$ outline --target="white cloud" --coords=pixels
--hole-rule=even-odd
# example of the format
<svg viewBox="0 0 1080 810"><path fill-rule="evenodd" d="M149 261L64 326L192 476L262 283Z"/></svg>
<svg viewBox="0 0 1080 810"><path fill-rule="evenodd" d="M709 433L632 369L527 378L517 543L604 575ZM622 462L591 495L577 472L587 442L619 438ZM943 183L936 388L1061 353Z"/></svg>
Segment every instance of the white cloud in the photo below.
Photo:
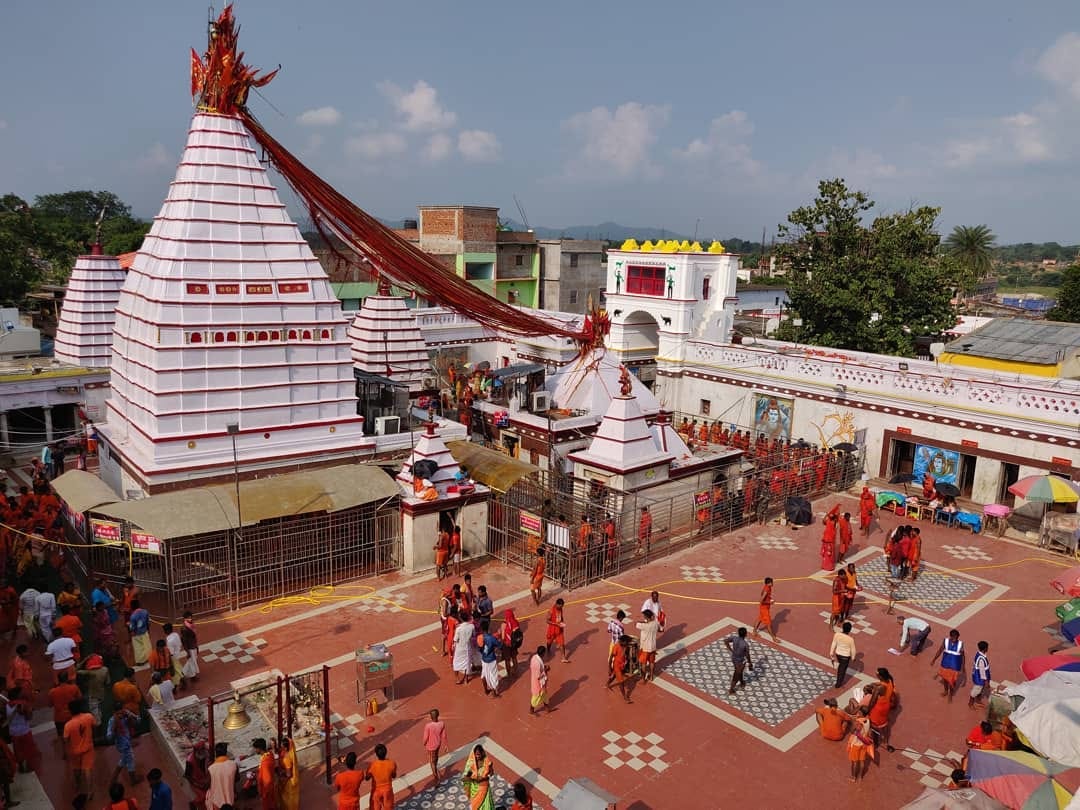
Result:
<svg viewBox="0 0 1080 810"><path fill-rule="evenodd" d="M563 129L581 139L581 152L577 163L610 169L622 176L655 169L649 162L649 149L657 141L657 131L667 123L670 109L666 106L648 105L637 102L626 102L613 111L606 107L596 107L589 111L577 113L562 123Z"/></svg>
<svg viewBox="0 0 1080 810"><path fill-rule="evenodd" d="M378 160L403 153L406 149L406 141L400 134L391 132L373 132L348 138L345 143L345 151L347 156L364 160Z"/></svg>
<svg viewBox="0 0 1080 810"><path fill-rule="evenodd" d="M336 125L341 121L342 115L334 106L324 106L317 108L308 110L302 113L297 119L298 123L304 126L319 127L324 127Z"/></svg>
<svg viewBox="0 0 1080 810"><path fill-rule="evenodd" d="M422 150L422 157L429 162L437 162L442 160L449 156L453 149L453 141L450 136L443 133L436 133L428 139Z"/></svg>
<svg viewBox="0 0 1080 810"><path fill-rule="evenodd" d="M966 168L976 165L992 164L1007 165L1040 163L1053 159L1055 155L1050 143L1053 138L1054 122L1036 114L1023 112L998 118L984 124L981 134L975 137L954 139L946 143L943 152L943 163L951 168Z"/></svg>
<svg viewBox="0 0 1080 810"><path fill-rule="evenodd" d="M675 157L689 161L709 161L730 170L734 170L749 175L757 175L762 168L760 163L752 157L752 151L748 141L755 129L745 111L733 110L711 120L707 135L703 138L695 138L684 148L674 150Z"/></svg>
<svg viewBox="0 0 1080 810"><path fill-rule="evenodd" d="M888 161L879 153L871 149L857 148L852 151L835 149L827 159L812 167L808 175L814 184L823 177L843 177L850 188L865 189L877 181L896 179L902 173L895 164Z"/></svg>
<svg viewBox="0 0 1080 810"><path fill-rule="evenodd" d="M1080 99L1080 33L1068 32L1059 37L1052 46L1045 51L1036 63L1036 71L1050 82L1066 90L1076 99Z"/></svg>
<svg viewBox="0 0 1080 810"><path fill-rule="evenodd" d="M465 159L474 162L493 162L499 159L501 146L497 138L493 133L482 130L464 130L458 134L458 150Z"/></svg>
<svg viewBox="0 0 1080 810"><path fill-rule="evenodd" d="M418 80L409 92L394 83L386 82L377 85L380 92L389 99L402 120L402 125L406 130L419 132L444 130L454 126L457 120L456 114L444 108L439 102L436 89L423 80Z"/></svg>
<svg viewBox="0 0 1080 810"><path fill-rule="evenodd" d="M142 171L154 171L174 165L175 160L163 144L156 142L143 155L136 160L136 167Z"/></svg>

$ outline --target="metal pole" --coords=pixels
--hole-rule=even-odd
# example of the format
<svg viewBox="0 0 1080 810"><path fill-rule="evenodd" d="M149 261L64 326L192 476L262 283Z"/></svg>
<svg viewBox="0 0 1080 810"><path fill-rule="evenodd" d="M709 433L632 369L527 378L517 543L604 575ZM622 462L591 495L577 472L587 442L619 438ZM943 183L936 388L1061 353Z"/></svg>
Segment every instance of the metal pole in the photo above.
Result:
<svg viewBox="0 0 1080 810"><path fill-rule="evenodd" d="M325 749L325 765L326 783L331 785L332 755L332 744L333 744L331 732L330 710L329 673L330 669L328 665L323 665L322 669L323 691L323 714Z"/></svg>
<svg viewBox="0 0 1080 810"><path fill-rule="evenodd" d="M292 707L291 686L291 678L286 675L284 684L285 696L284 710L286 719L286 725L290 735L293 727Z"/></svg>
<svg viewBox="0 0 1080 810"><path fill-rule="evenodd" d="M283 707L282 703L283 699L283 691L282 676L279 675L276 680L277 688L277 735L279 742L283 736ZM291 724L289 728L291 738Z"/></svg>
<svg viewBox="0 0 1080 810"><path fill-rule="evenodd" d="M239 431L239 423L230 423L225 426L231 439L234 470L234 481L236 500L237 518L233 542L233 551L230 569L230 589L232 593L231 604L233 610L238 609L239 605L237 562L239 555L242 521L236 436Z"/></svg>

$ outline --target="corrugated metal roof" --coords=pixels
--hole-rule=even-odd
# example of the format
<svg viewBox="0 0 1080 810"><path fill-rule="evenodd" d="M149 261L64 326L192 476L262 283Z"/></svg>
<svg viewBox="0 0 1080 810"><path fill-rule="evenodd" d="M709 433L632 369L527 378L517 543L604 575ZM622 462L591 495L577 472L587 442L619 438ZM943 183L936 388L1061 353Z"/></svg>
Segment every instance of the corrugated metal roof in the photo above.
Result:
<svg viewBox="0 0 1080 810"><path fill-rule="evenodd" d="M53 479L51 483L58 496L72 511L80 513L99 506L122 500L110 487L94 474L79 470L71 470Z"/></svg>
<svg viewBox="0 0 1080 810"><path fill-rule="evenodd" d="M445 443L454 459L459 465L467 467L471 477L480 483L500 493L505 493L520 479L534 473L540 472L540 468L478 444L465 440L453 440Z"/></svg>
<svg viewBox="0 0 1080 810"><path fill-rule="evenodd" d="M1005 360L1047 365L1056 365L1073 350L1080 349L1080 324L1042 321L1019 318L996 318L989 323L946 345L945 352L961 355L970 355Z"/></svg>
<svg viewBox="0 0 1080 810"><path fill-rule="evenodd" d="M330 512L401 495L400 486L379 466L358 464L331 467L242 482L239 486L243 525L251 525L268 519L319 512ZM92 510L103 515L126 520L162 539L184 537L231 529L237 526L236 490L234 485L218 485L155 495L145 499L109 504Z"/></svg>

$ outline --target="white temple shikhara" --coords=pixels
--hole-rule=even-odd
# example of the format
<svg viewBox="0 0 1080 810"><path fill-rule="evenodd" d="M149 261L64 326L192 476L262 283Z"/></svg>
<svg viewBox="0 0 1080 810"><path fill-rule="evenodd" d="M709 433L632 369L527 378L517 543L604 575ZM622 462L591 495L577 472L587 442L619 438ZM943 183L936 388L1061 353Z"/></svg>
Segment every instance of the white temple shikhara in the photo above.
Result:
<svg viewBox="0 0 1080 810"><path fill-rule="evenodd" d="M348 329L353 362L356 369L370 374L382 376L407 386L411 392L419 391L423 386L424 379L432 375L426 343L422 336L414 314L402 298L392 295L388 284L383 282L376 295L367 296Z"/></svg>
<svg viewBox="0 0 1080 810"><path fill-rule="evenodd" d="M177 172L166 199L129 272L117 305L107 423L100 430L105 446L101 476L119 492L151 492L233 474L233 438L239 467L247 473L295 470L301 462L331 463L367 452L357 409L346 319L326 275L287 212L258 157L248 131L238 117L200 112L194 116Z"/></svg>
<svg viewBox="0 0 1080 810"><path fill-rule="evenodd" d="M69 279L55 338L54 357L62 362L87 368L108 368L110 363L116 308L126 275L117 257L104 255L100 243L92 245L91 254L78 256Z"/></svg>

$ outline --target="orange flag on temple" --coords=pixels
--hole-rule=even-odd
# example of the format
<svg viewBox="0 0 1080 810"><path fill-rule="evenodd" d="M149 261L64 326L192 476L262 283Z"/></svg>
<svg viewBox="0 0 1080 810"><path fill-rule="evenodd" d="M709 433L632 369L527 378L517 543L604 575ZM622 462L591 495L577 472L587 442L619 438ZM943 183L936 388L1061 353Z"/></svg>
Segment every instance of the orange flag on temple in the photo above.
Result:
<svg viewBox="0 0 1080 810"><path fill-rule="evenodd" d="M191 86L191 94L193 98L200 92L203 86L205 75L205 69L201 60L196 51L192 47L191 52L191 64L190 68Z"/></svg>

